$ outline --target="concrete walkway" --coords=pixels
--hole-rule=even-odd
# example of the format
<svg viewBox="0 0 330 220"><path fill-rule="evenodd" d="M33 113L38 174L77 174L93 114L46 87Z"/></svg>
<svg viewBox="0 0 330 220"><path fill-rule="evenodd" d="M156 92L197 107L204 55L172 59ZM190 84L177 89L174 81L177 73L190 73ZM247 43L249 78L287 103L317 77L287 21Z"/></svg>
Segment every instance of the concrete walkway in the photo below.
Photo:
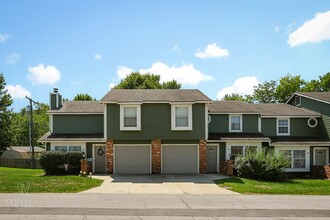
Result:
<svg viewBox="0 0 330 220"><path fill-rule="evenodd" d="M213 180L225 178L227 177L219 174L189 174L165 175L94 175L93 178L102 179L104 181L101 186L80 193L93 193L126 194L172 194L177 195L181 194L204 195L238 194L238 193L221 188L216 185Z"/></svg>

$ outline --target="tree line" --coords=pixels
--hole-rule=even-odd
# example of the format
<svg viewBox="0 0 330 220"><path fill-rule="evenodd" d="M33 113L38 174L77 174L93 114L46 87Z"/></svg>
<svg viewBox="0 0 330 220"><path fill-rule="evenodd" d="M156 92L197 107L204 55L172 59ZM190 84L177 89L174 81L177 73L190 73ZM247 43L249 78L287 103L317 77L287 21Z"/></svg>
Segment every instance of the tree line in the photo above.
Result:
<svg viewBox="0 0 330 220"><path fill-rule="evenodd" d="M309 81L302 79L300 75L295 76L288 74L278 80L272 80L263 82L265 83L260 83L256 86L254 86L254 90L252 95L246 95L244 96L236 93L230 94L226 94L222 100L238 100L247 102L252 103L285 103L291 97L293 93L298 92L330 92L330 71L316 79Z"/></svg>

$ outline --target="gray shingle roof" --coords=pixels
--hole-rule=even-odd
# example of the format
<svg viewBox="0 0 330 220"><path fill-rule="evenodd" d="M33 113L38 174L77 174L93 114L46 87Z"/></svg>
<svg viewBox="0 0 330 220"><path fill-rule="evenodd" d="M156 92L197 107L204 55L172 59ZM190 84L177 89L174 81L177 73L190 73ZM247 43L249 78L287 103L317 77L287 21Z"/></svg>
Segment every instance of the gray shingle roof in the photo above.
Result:
<svg viewBox="0 0 330 220"><path fill-rule="evenodd" d="M269 103L267 104L255 104L256 109L257 109L261 112L263 116L300 116L315 117L319 117L320 115L319 113L309 110L293 106L288 104L282 103Z"/></svg>
<svg viewBox="0 0 330 220"><path fill-rule="evenodd" d="M117 103L124 102L197 102L211 102L211 100L204 94L200 91L196 89L113 89L107 93L101 100L101 102L119 102Z"/></svg>
<svg viewBox="0 0 330 220"><path fill-rule="evenodd" d="M60 109L56 110L51 110L47 112L49 113L103 113L104 109L104 106L98 101L65 101Z"/></svg>
<svg viewBox="0 0 330 220"><path fill-rule="evenodd" d="M38 139L38 142L42 142L59 141L78 141L101 142L105 142L104 136L102 133L98 133L94 134L93 133L87 134L56 134L48 132Z"/></svg>
<svg viewBox="0 0 330 220"><path fill-rule="evenodd" d="M330 102L330 92L298 92L295 94L299 94L305 96L306 96L317 99L327 102Z"/></svg>
<svg viewBox="0 0 330 220"><path fill-rule="evenodd" d="M321 115L313 111L293 106L288 104L280 103L258 104L253 104L240 101L214 101L209 107L209 113L231 113L244 114L248 113L262 114L262 116L296 116L317 117Z"/></svg>
<svg viewBox="0 0 330 220"><path fill-rule="evenodd" d="M257 109L255 108L255 104L252 104L240 101L213 101L213 103L209 105L209 112L212 113L254 113L258 114L262 113Z"/></svg>

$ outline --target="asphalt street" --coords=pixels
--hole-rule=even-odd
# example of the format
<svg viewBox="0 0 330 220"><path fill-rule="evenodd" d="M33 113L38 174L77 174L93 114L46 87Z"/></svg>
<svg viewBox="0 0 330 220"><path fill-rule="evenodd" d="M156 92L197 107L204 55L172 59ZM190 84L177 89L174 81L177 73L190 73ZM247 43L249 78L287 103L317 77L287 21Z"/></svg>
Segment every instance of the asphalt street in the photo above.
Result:
<svg viewBox="0 0 330 220"><path fill-rule="evenodd" d="M0 219L106 219L242 219L284 219L330 219L330 196L282 196L260 195L191 195L187 194L177 195L155 195L133 194L0 194Z"/></svg>

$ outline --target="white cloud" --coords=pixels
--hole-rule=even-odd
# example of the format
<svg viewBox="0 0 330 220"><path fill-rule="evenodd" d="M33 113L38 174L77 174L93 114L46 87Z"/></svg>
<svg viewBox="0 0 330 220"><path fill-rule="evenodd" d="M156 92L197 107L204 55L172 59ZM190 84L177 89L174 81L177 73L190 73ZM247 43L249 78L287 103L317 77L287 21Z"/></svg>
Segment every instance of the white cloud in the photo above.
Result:
<svg viewBox="0 0 330 220"><path fill-rule="evenodd" d="M317 13L313 19L309 20L308 20L300 27L292 33L289 36L289 38L287 42L291 47L297 46L301 44L308 43L317 43L326 40L330 40L330 11L328 11L324 13Z"/></svg>
<svg viewBox="0 0 330 220"><path fill-rule="evenodd" d="M206 45L208 46L203 50L205 51L200 51L200 49L199 48L195 54L196 57L204 59L207 58L218 58L225 57L229 56L229 51L227 49L223 49L218 46L217 43L213 43L213 44Z"/></svg>
<svg viewBox="0 0 330 220"><path fill-rule="evenodd" d="M100 54L94 54L94 59L99 60L101 60L102 59L102 55Z"/></svg>
<svg viewBox="0 0 330 220"><path fill-rule="evenodd" d="M196 85L203 81L207 81L214 80L213 76L206 75L206 74L198 70L191 64L183 64L182 66L178 67L173 66L171 67L161 62L155 62L150 68L145 69L141 69L138 71L142 74L147 74L147 73L160 75L160 83L164 82L173 80L173 79L180 83L184 85ZM119 66L117 69L117 75L120 80L123 79L128 75L136 71L132 69L124 66Z"/></svg>
<svg viewBox="0 0 330 220"><path fill-rule="evenodd" d="M178 44L175 44L172 48L172 50L178 53L181 53L181 49L180 49Z"/></svg>
<svg viewBox="0 0 330 220"><path fill-rule="evenodd" d="M61 76L61 74L59 70L54 66L50 66L50 65L45 67L43 64L39 64L38 66L33 67L29 67L28 70L31 73L26 77L34 84L53 84L60 80Z"/></svg>
<svg viewBox="0 0 330 220"><path fill-rule="evenodd" d="M4 42L8 39L9 39L11 35L8 33L4 34L0 34L0 43Z"/></svg>
<svg viewBox="0 0 330 220"><path fill-rule="evenodd" d="M5 55L5 63L8 64L16 64L20 59L20 54L16 53L11 53L13 54L9 54Z"/></svg>
<svg viewBox="0 0 330 220"><path fill-rule="evenodd" d="M125 77L133 72L134 72L134 70L126 67L124 66L119 66L117 69L117 74L119 79L124 79Z"/></svg>
<svg viewBox="0 0 330 220"><path fill-rule="evenodd" d="M22 99L26 97L24 96L31 96L31 92L24 88L20 85L7 85L5 88L14 100L15 99Z"/></svg>
<svg viewBox="0 0 330 220"><path fill-rule="evenodd" d="M276 26L274 29L275 32L279 32L280 30L280 26Z"/></svg>
<svg viewBox="0 0 330 220"><path fill-rule="evenodd" d="M217 93L217 99L222 99L226 94L230 94L235 93L245 96L243 95L249 95L253 94L253 87L258 85L259 83L259 82L256 77L252 76L247 76L245 77L239 78L235 81L233 85L229 87L226 87L221 90Z"/></svg>
<svg viewBox="0 0 330 220"><path fill-rule="evenodd" d="M115 83L110 83L109 86L109 90L113 89L116 85Z"/></svg>

